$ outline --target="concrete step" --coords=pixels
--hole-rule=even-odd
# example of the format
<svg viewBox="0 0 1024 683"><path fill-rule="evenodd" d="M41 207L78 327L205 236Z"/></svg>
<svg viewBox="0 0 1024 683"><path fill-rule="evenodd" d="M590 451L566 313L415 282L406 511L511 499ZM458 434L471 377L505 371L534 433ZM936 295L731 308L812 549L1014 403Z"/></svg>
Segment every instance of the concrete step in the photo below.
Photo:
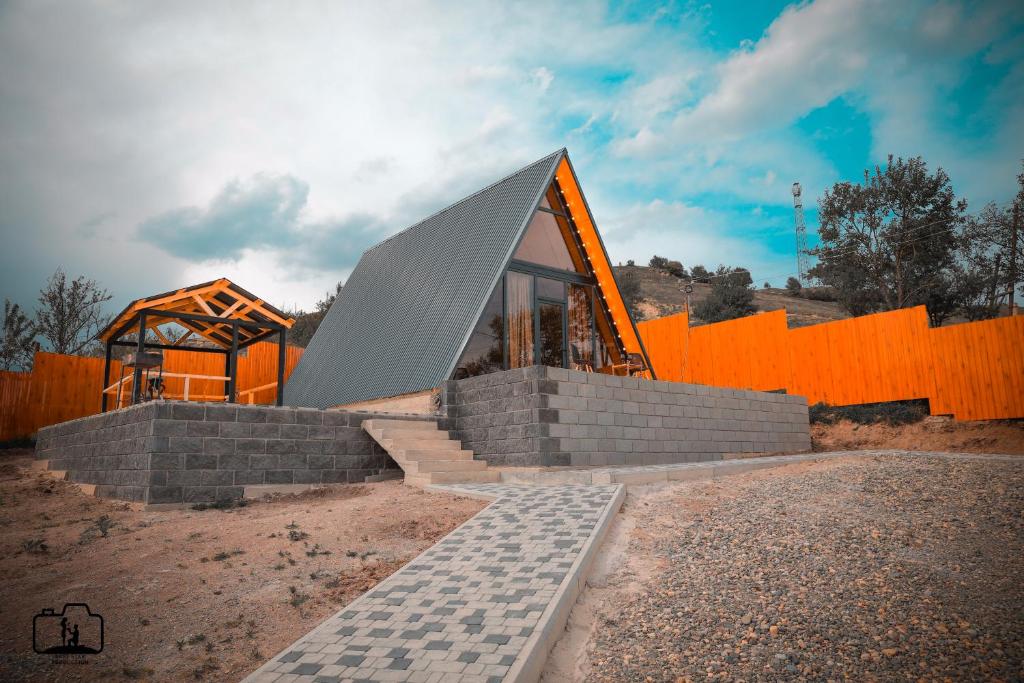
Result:
<svg viewBox="0 0 1024 683"><path fill-rule="evenodd" d="M422 461L408 461L403 464L403 468L409 475L416 475L428 473L455 472L462 473L466 473L484 470L488 467L486 461L468 460L424 460Z"/></svg>
<svg viewBox="0 0 1024 683"><path fill-rule="evenodd" d="M438 425L436 421L383 419L367 419L361 424L366 431L377 430L404 430L427 431L438 430Z"/></svg>
<svg viewBox="0 0 1024 683"><path fill-rule="evenodd" d="M473 452L469 450L437 449L417 449L413 448L408 450L398 449L389 450L389 454L395 459L410 462L429 460L472 460L474 456Z"/></svg>
<svg viewBox="0 0 1024 683"><path fill-rule="evenodd" d="M500 473L488 469L486 462L474 460L472 451L463 449L461 442L450 438L449 432L439 429L436 422L372 419L363 421L362 427L373 439L385 449L405 473L405 483L414 486L426 486L432 484L445 484L479 482L491 483L500 481Z"/></svg>
<svg viewBox="0 0 1024 683"><path fill-rule="evenodd" d="M448 431L434 430L417 430L397 429L387 428L389 429L374 430L370 432L378 441L384 440L411 439L427 441L447 441L450 437Z"/></svg>
<svg viewBox="0 0 1024 683"><path fill-rule="evenodd" d="M433 472L406 476L406 483L412 483L417 485L434 484L473 483L492 483L500 481L500 476L498 472L485 469L476 471L461 472ZM410 482L410 476L413 481Z"/></svg>
<svg viewBox="0 0 1024 683"><path fill-rule="evenodd" d="M455 451L462 450L462 446L460 442L455 440L434 440L412 439L404 438L406 439L382 439L377 441L390 452L393 451L436 450L445 451Z"/></svg>

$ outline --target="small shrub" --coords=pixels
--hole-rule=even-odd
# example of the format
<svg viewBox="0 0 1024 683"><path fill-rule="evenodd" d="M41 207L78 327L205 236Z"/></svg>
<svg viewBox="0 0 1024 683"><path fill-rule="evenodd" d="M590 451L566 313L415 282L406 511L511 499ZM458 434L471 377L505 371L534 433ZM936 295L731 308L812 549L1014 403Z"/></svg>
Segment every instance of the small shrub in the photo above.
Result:
<svg viewBox="0 0 1024 683"><path fill-rule="evenodd" d="M836 290L831 287L807 287L802 290L799 295L803 298L814 301L829 302L834 302L838 301L838 296Z"/></svg>
<svg viewBox="0 0 1024 683"><path fill-rule="evenodd" d="M298 608L310 599L309 595L299 592L295 586L289 586L289 592L291 595L289 602L292 607Z"/></svg>
<svg viewBox="0 0 1024 683"><path fill-rule="evenodd" d="M132 667L124 666L121 673L128 679L135 680L150 677L152 677L155 673L153 669L146 667Z"/></svg>
<svg viewBox="0 0 1024 683"><path fill-rule="evenodd" d="M110 529L117 525L108 515L103 515L94 522L96 527L102 537L107 537Z"/></svg>
<svg viewBox="0 0 1024 683"><path fill-rule="evenodd" d="M192 506L192 510L202 511L207 509L224 510L228 510L236 508L246 507L250 501L243 498L241 499L222 499L218 500L213 503L198 503Z"/></svg>
<svg viewBox="0 0 1024 683"><path fill-rule="evenodd" d="M28 539L22 542L22 547L23 551L33 554L44 554L48 553L49 549L44 539Z"/></svg>
<svg viewBox="0 0 1024 683"><path fill-rule="evenodd" d="M318 555L330 555L331 551L324 549L318 544L314 544L314 546L310 550L306 551L307 556L311 557L315 557Z"/></svg>
<svg viewBox="0 0 1024 683"><path fill-rule="evenodd" d="M928 416L930 413L927 400L919 400L888 402L848 406L832 406L825 403L814 404L809 409L809 416L811 424L824 424L829 425L845 420L864 425L882 423L894 426L916 423Z"/></svg>
<svg viewBox="0 0 1024 683"><path fill-rule="evenodd" d="M240 549L236 549L229 552L227 551L221 551L215 554L212 558L216 561L224 561L238 555L245 554L245 551Z"/></svg>
<svg viewBox="0 0 1024 683"><path fill-rule="evenodd" d="M288 537L290 541L295 542L304 540L309 538L309 534L305 532L295 529L289 531Z"/></svg>

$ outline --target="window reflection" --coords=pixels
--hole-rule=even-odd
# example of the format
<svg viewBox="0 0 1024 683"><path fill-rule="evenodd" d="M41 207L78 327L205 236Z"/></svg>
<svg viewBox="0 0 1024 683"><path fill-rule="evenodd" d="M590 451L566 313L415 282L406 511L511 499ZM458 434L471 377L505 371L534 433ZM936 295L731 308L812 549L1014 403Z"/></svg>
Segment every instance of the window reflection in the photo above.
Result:
<svg viewBox="0 0 1024 683"><path fill-rule="evenodd" d="M500 281L488 301L483 313L474 330L456 368L453 378L457 379L495 372L503 369L504 357L503 341L504 337L503 302L502 285Z"/></svg>

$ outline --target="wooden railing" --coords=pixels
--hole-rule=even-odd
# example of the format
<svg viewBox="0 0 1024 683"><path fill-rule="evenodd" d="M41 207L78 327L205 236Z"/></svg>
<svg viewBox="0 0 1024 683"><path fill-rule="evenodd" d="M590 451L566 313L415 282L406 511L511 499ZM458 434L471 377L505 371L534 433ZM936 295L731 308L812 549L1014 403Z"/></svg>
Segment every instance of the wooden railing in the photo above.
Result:
<svg viewBox="0 0 1024 683"><path fill-rule="evenodd" d="M165 390L161 392L160 397L167 400L204 401L227 401L227 394L195 394L190 391L192 380L223 382L228 382L231 377L188 373L163 372L158 375L161 379L166 378L183 378L183 391L179 393L170 392ZM130 401L134 384L134 372L124 376L103 390L103 394L116 394L116 398L113 408L123 408ZM264 389L269 385L264 386L238 393L241 394L249 393L251 398L254 392ZM277 386L275 382L268 386ZM248 403L253 403L252 399Z"/></svg>
<svg viewBox="0 0 1024 683"><path fill-rule="evenodd" d="M40 352L36 354L32 372L0 372L0 442L29 436L42 427L100 412L101 396L116 395L116 383L103 387L103 358L73 356ZM224 358L216 354L174 350L165 352L163 377L169 380L163 394L165 398L198 401L224 401ZM251 346L238 358L237 393L238 401L253 404L269 404L275 401L278 349L275 343L260 342ZM285 378L289 376L302 354L302 348L289 346L286 355ZM115 360L112 364L110 377L117 378L122 374L121 362Z"/></svg>

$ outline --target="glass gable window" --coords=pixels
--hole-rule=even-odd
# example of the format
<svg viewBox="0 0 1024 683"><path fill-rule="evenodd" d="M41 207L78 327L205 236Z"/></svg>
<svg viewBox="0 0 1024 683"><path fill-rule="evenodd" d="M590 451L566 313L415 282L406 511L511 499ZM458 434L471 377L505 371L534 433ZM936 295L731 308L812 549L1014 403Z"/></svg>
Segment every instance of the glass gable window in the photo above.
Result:
<svg viewBox="0 0 1024 683"><path fill-rule="evenodd" d="M470 337L453 377L460 378L538 364L587 371L608 371L610 365L621 361L622 352L614 335L614 329L602 301L601 292L567 210L560 198L557 186L552 185L544 196L504 274Z"/></svg>
<svg viewBox="0 0 1024 683"><path fill-rule="evenodd" d="M504 304L502 283L500 281L488 301L481 317L477 324L457 365L453 378L458 379L495 372L503 369L504 361Z"/></svg>
<svg viewBox="0 0 1024 683"><path fill-rule="evenodd" d="M571 255L561 228L558 221L565 219L545 211L537 210L513 258L519 260L567 271L578 271Z"/></svg>

